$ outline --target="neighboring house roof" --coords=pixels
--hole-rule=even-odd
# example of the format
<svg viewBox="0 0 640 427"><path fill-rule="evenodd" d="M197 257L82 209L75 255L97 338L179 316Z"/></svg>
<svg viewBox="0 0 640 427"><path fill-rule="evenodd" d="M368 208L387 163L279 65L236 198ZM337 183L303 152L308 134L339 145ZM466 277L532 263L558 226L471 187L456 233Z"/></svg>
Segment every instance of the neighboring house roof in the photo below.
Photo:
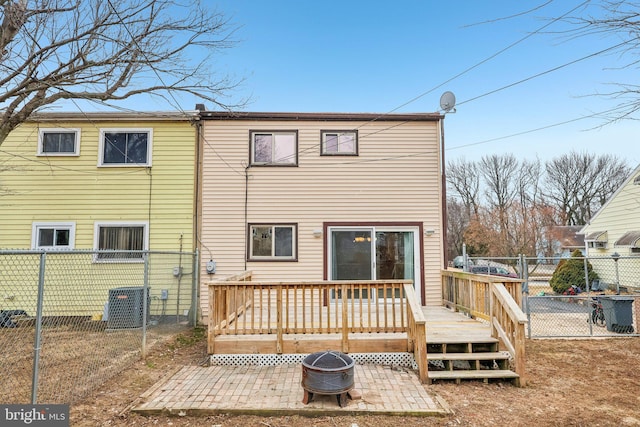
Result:
<svg viewBox="0 0 640 427"><path fill-rule="evenodd" d="M34 113L26 120L30 122L55 121L81 121L85 122L100 121L130 120L141 121L186 121L197 120L199 117L199 111L167 111L165 112L54 112Z"/></svg>
<svg viewBox="0 0 640 427"><path fill-rule="evenodd" d="M622 235L619 239L615 241L614 246L621 246L640 247L640 231L629 231Z"/></svg>
<svg viewBox="0 0 640 427"><path fill-rule="evenodd" d="M401 121L405 122L414 121L438 121L445 117L438 113L387 114L383 113L313 113L291 112L237 112L215 111L200 111L202 120L296 120L319 121L329 120L334 121Z"/></svg>
<svg viewBox="0 0 640 427"><path fill-rule="evenodd" d="M554 226L553 229L553 236L560 244L561 248L584 248L585 235L579 233L583 226Z"/></svg>

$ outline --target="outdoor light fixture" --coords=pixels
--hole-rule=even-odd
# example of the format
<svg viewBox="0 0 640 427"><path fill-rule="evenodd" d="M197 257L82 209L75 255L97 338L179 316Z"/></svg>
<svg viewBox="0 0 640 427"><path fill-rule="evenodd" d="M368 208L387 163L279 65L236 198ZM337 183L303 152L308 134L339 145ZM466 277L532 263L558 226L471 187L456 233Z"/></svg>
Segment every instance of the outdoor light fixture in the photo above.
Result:
<svg viewBox="0 0 640 427"><path fill-rule="evenodd" d="M616 252L614 252L611 256L615 263L616 281L616 294L618 295L620 294L619 279L618 261L621 255Z"/></svg>
<svg viewBox="0 0 640 427"><path fill-rule="evenodd" d="M313 236L316 238L318 238L322 236L323 232L321 229L314 229L313 232Z"/></svg>
<svg viewBox="0 0 640 427"><path fill-rule="evenodd" d="M426 229L425 231L424 229L424 234L426 237L430 237L434 235L435 231L434 229Z"/></svg>

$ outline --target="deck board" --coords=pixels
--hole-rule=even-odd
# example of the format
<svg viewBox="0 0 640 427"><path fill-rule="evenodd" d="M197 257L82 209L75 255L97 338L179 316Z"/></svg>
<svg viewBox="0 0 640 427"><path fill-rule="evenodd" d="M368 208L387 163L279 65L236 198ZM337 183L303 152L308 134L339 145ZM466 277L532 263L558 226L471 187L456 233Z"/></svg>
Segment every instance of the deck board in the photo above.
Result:
<svg viewBox="0 0 640 427"><path fill-rule="evenodd" d="M430 306L422 308L426 321L426 343L462 343L495 342L490 333L490 328L488 323L470 318L463 314L452 311L445 307ZM264 333L256 334L248 332L235 335L233 325L230 326L230 334L217 335L216 339L218 344L216 352L225 353L235 353L240 352L253 353L258 352L275 353L275 345L276 335L272 333ZM317 351L318 348L339 347L340 339L340 334L322 332L326 325L318 328L318 333L285 333L284 338L285 342L283 350L293 353ZM349 341L358 352L364 352L368 349L382 351L399 351L406 341L406 332L396 333L349 333ZM274 323L260 325L267 330L275 331L278 326ZM242 314L235 320L243 325L245 321ZM251 309L246 311L251 314ZM289 316L293 317L293 311Z"/></svg>
<svg viewBox="0 0 640 427"><path fill-rule="evenodd" d="M486 322L470 318L463 314L451 310L445 307L429 306L422 308L426 321L426 327L427 343L438 342L446 342L450 343L459 342L486 342L487 340L494 341L491 337L490 325Z"/></svg>

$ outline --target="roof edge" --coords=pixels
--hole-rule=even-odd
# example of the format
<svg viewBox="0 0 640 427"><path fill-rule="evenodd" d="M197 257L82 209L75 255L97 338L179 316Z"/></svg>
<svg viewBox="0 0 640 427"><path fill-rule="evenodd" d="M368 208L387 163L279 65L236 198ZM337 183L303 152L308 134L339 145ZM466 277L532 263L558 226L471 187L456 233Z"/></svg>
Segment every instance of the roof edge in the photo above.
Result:
<svg viewBox="0 0 640 427"><path fill-rule="evenodd" d="M33 122L62 121L66 120L71 121L103 121L124 120L147 121L190 121L199 119L199 111L169 111L147 112L120 112L45 112L32 114L25 122Z"/></svg>
<svg viewBox="0 0 640 427"><path fill-rule="evenodd" d="M321 112L306 113L300 112L245 112L223 111L201 111L201 120L267 120L312 121L438 121L443 119L444 115L437 113L355 113Z"/></svg>

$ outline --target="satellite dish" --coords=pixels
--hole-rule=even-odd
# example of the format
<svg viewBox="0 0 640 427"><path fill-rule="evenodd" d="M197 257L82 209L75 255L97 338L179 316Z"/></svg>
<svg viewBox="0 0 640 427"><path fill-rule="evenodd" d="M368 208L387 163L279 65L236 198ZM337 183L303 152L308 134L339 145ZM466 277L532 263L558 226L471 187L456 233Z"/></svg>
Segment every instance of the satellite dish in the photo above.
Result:
<svg viewBox="0 0 640 427"><path fill-rule="evenodd" d="M440 102L440 106L442 110L446 113L452 111L450 110L454 110L455 103L456 101L455 96L452 92L448 91L446 91L441 95Z"/></svg>

